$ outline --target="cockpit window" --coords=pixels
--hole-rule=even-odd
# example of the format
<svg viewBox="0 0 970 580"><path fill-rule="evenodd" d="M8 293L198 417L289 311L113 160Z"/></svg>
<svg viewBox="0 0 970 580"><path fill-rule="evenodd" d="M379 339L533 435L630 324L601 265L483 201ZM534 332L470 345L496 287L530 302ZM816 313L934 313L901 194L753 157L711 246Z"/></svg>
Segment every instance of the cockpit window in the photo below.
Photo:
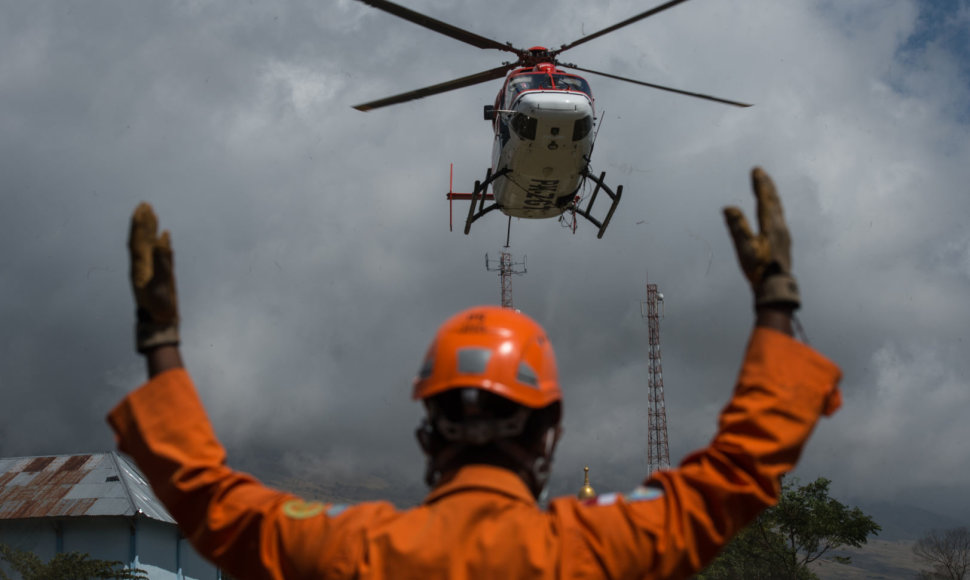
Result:
<svg viewBox="0 0 970 580"><path fill-rule="evenodd" d="M593 120L591 116L588 115L574 121L574 128L572 138L573 141L577 141L586 137L589 133L593 126Z"/></svg>
<svg viewBox="0 0 970 580"><path fill-rule="evenodd" d="M585 79L577 76L558 73L554 74L542 73L525 73L512 76L508 82L504 101L506 105L510 105L518 95L527 90L556 89L581 92L592 97L591 90Z"/></svg>
<svg viewBox="0 0 970 580"><path fill-rule="evenodd" d="M583 78L575 76L563 74L555 74L553 76L556 88L582 92L592 97L591 90L587 82Z"/></svg>
<svg viewBox="0 0 970 580"><path fill-rule="evenodd" d="M526 73L513 76L508 83L506 98L506 103L510 103L522 92L527 90L546 89L553 87L553 81L549 74L545 73Z"/></svg>

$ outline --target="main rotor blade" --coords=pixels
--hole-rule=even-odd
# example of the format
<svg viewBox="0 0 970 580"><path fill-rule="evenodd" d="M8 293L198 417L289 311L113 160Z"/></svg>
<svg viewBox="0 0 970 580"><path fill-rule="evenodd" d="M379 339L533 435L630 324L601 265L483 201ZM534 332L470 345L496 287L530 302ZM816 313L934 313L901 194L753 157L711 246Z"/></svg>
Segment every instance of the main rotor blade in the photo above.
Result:
<svg viewBox="0 0 970 580"><path fill-rule="evenodd" d="M606 77L652 88L697 98L744 108L753 106L751 104L744 103L720 98L709 95L686 91L665 86L645 82L581 67L571 64L560 63L559 66L569 68Z"/></svg>
<svg viewBox="0 0 970 580"><path fill-rule="evenodd" d="M687 0L672 0L614 25L586 36L571 43L563 45L558 49L552 52L553 56L579 45L641 20L675 6Z"/></svg>
<svg viewBox="0 0 970 580"><path fill-rule="evenodd" d="M374 109L418 99L429 96L497 79L505 76L507 72L517 65L511 64L506 64L499 67L449 81L378 100L354 106L355 109L366 112Z"/></svg>
<svg viewBox="0 0 970 580"><path fill-rule="evenodd" d="M465 30L430 17L386 0L357 0L361 2L452 38L483 49L496 49L519 54L519 51L510 46Z"/></svg>

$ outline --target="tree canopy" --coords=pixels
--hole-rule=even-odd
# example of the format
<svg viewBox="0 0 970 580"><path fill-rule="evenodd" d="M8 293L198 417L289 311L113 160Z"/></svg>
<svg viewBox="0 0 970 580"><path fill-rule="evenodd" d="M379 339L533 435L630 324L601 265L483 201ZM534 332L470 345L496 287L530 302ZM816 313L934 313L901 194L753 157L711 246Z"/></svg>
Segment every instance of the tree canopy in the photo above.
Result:
<svg viewBox="0 0 970 580"><path fill-rule="evenodd" d="M0 560L7 563L11 569L21 576L22 580L100 580L104 579L125 580L148 580L148 576L143 570L126 568L123 562L92 559L88 554L73 552L58 554L45 563L34 553L0 544ZM4 571L0 569L0 580L12 580Z"/></svg>
<svg viewBox="0 0 970 580"><path fill-rule="evenodd" d="M880 526L869 516L856 507L850 507L829 496L830 480L822 477L802 486L797 480L784 482L779 503L766 511L754 522L739 533L712 564L697 577L707 580L749 579L753 580L782 578L801 580L815 578L808 565L831 551L845 546L860 547L866 543L869 536L878 533ZM836 557L837 561L848 563L848 558Z"/></svg>

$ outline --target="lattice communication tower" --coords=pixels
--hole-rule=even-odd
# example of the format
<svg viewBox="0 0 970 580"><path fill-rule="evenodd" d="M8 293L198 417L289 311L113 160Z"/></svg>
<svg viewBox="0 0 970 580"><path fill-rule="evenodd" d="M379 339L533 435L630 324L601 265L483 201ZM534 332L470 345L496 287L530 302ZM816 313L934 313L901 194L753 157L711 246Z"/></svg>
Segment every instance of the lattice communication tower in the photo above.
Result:
<svg viewBox="0 0 970 580"><path fill-rule="evenodd" d="M517 275L526 273L525 256L521 262L515 262L506 248L502 250L498 264L493 266L486 253L486 269L490 271L498 271L501 285L501 305L506 308L514 309L511 280L512 275Z"/></svg>
<svg viewBox="0 0 970 580"><path fill-rule="evenodd" d="M648 433L647 452L648 474L660 469L666 469L670 467L668 439L661 357L660 324L663 308L663 294L658 292L658 285L647 283L647 300L641 303L641 315L647 319L649 332L648 373Z"/></svg>

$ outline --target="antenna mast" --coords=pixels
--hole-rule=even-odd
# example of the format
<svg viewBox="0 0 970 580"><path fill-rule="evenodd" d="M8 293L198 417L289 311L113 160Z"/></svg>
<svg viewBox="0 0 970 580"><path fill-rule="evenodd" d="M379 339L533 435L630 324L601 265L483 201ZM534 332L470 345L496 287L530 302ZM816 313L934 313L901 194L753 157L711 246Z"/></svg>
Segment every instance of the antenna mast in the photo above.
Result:
<svg viewBox="0 0 970 580"><path fill-rule="evenodd" d="M663 309L663 294L659 293L657 284L647 283L647 300L641 303L641 316L647 319L649 332L648 373L648 436L647 449L648 474L660 469L666 469L670 467L667 427L662 371L660 337L660 321Z"/></svg>
<svg viewBox="0 0 970 580"><path fill-rule="evenodd" d="M526 273L525 255L521 262L514 262L507 245L501 252L498 264L493 266L486 253L486 269L489 271L498 271L501 283L501 305L506 308L514 309L512 291L511 278L513 274L517 275Z"/></svg>

